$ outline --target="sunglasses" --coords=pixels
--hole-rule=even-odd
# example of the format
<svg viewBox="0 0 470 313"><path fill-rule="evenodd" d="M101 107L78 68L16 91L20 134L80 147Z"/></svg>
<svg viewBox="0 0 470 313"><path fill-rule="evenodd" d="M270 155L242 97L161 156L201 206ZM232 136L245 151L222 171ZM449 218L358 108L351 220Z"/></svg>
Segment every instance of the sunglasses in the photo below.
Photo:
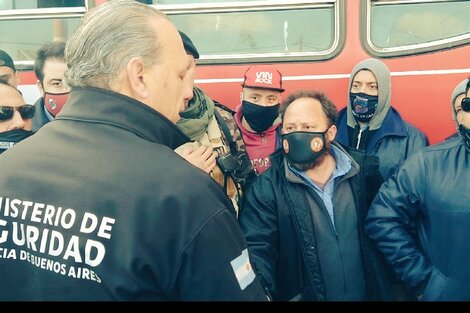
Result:
<svg viewBox="0 0 470 313"><path fill-rule="evenodd" d="M12 119L14 114L15 110L19 112L23 120L24 119L30 119L34 116L35 110L35 106L26 104L18 107L6 106L0 106L0 121L6 121Z"/></svg>
<svg viewBox="0 0 470 313"><path fill-rule="evenodd" d="M461 107L464 112L470 112L470 98L466 97L462 99L461 103Z"/></svg>

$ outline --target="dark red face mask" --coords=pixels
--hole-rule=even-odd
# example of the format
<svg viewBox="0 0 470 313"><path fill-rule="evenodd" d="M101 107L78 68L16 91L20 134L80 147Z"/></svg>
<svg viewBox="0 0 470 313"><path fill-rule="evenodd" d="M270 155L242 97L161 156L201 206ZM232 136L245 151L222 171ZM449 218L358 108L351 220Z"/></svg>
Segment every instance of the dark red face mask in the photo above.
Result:
<svg viewBox="0 0 470 313"><path fill-rule="evenodd" d="M61 110L66 102L68 98L69 92L61 93L51 93L45 92L44 100L45 106L47 110L51 115L55 117Z"/></svg>

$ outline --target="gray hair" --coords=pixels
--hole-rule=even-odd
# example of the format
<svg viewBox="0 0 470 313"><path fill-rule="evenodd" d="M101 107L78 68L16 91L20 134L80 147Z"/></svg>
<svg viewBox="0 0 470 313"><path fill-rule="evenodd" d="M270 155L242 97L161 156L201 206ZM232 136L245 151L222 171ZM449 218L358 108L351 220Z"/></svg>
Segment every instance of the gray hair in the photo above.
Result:
<svg viewBox="0 0 470 313"><path fill-rule="evenodd" d="M66 44L65 57L68 68L66 75L66 80L69 86L89 86L109 89L109 84L114 79L133 57L140 57L146 66L151 66L157 64L155 56L159 54L160 44L155 38L152 22L156 18L168 19L165 15L152 7L132 0L113 0L93 9L84 16L77 29Z"/></svg>

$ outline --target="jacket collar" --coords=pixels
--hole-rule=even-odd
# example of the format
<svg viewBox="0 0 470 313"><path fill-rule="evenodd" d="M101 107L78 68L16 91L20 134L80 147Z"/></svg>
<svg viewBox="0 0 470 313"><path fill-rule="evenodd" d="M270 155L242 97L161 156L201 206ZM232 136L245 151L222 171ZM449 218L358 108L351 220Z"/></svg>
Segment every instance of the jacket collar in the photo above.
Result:
<svg viewBox="0 0 470 313"><path fill-rule="evenodd" d="M376 143L386 136L392 136L405 137L407 136L405 123L398 112L391 106L386 115L380 128L377 129L369 141L367 145L367 149L368 151L374 147ZM349 147L348 128L346 121L345 109L340 112L338 122L338 132L336 138L337 141Z"/></svg>
<svg viewBox="0 0 470 313"><path fill-rule="evenodd" d="M169 120L157 111L142 103L134 99L112 91L93 87L74 87L71 92L67 103L55 120L69 120L84 121L110 125L124 129L134 133L140 137L151 142L160 143L174 149L190 140L185 134L181 131Z"/></svg>

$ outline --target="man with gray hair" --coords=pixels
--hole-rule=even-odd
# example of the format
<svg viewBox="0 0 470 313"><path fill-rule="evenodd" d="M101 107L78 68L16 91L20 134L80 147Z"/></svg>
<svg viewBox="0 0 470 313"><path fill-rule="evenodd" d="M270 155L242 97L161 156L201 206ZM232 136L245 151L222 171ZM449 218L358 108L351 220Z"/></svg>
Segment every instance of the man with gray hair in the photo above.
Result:
<svg viewBox="0 0 470 313"><path fill-rule="evenodd" d="M207 175L191 165L172 150L189 139L175 125L187 99L193 94L185 77L190 64L177 30L161 12L136 1L117 0L110 1L86 14L66 46L67 80L72 89L67 104L58 116L27 142L17 144L0 159L2 173L0 180L0 300L266 300L266 295L250 264L246 243L230 208L230 201L219 186Z"/></svg>

